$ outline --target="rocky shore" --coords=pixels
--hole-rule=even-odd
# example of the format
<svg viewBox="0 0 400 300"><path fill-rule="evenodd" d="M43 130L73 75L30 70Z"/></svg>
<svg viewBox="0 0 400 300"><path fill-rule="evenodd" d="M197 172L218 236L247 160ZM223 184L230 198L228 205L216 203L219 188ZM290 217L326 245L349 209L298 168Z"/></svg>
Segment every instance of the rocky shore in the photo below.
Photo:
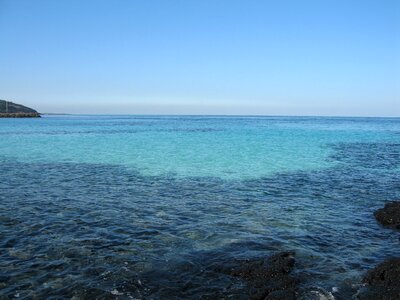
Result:
<svg viewBox="0 0 400 300"><path fill-rule="evenodd" d="M33 113L0 113L0 118L39 118L42 116L38 113L37 112Z"/></svg>
<svg viewBox="0 0 400 300"><path fill-rule="evenodd" d="M387 259L377 266L369 271L364 277L363 280L364 287L359 292L356 299L363 300L393 300L400 299L400 257L395 257ZM384 226L396 230L400 230L400 200L387 203L383 208L377 210L374 214L377 221Z"/></svg>
<svg viewBox="0 0 400 300"><path fill-rule="evenodd" d="M243 279L247 284L249 288L249 293L250 299L289 299L296 299L296 293L298 282L297 278L291 275L295 262L294 252L281 252L283 253L278 253L265 260L257 261L249 261L239 268L232 270L230 275Z"/></svg>
<svg viewBox="0 0 400 300"><path fill-rule="evenodd" d="M242 262L241 266L230 270L229 274L244 281L248 288L249 299L272 300L284 299L321 300L331 300L335 299L333 294L322 289L313 289L306 292L300 292L301 280L298 276L294 275L293 270L295 266L295 252L280 252L266 259ZM367 272L362 279L362 286L352 298L362 300L400 300L400 256L387 259ZM400 229L400 201L388 202L383 208L377 210L374 215L378 222L384 226L396 230Z"/></svg>
<svg viewBox="0 0 400 300"><path fill-rule="evenodd" d="M391 300L400 299L400 258L391 258L386 260L382 263L377 266L366 274L363 280L364 288L360 290L358 297L359 300Z"/></svg>

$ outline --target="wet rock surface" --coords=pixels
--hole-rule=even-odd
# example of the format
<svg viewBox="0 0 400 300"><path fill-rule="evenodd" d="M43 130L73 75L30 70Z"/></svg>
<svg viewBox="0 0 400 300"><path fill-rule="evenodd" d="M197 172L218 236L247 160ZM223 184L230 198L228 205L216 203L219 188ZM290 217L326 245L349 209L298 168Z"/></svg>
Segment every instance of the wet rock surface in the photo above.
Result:
<svg viewBox="0 0 400 300"><path fill-rule="evenodd" d="M293 269L295 264L294 252L282 252L272 256L265 260L251 261L244 262L244 265L231 271L231 275L242 279L246 281L249 289L249 299L255 299L275 300L282 299L296 299L296 291L299 280L290 274Z"/></svg>
<svg viewBox="0 0 400 300"><path fill-rule="evenodd" d="M335 298L332 293L325 290L317 287L305 293L300 299L301 300L335 300Z"/></svg>
<svg viewBox="0 0 400 300"><path fill-rule="evenodd" d="M378 209L374 214L374 215L378 222L384 226L399 230L400 230L400 201L394 201L386 204L384 208Z"/></svg>
<svg viewBox="0 0 400 300"><path fill-rule="evenodd" d="M359 293L357 299L364 300L393 300L400 299L400 258L392 258L386 260L367 273L363 279L364 287Z"/></svg>

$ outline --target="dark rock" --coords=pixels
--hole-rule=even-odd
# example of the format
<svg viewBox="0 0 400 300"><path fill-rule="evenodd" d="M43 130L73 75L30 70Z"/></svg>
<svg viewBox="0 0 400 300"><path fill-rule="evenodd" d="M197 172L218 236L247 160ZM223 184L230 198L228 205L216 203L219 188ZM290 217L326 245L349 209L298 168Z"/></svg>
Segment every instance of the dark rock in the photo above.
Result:
<svg viewBox="0 0 400 300"><path fill-rule="evenodd" d="M392 258L385 261L374 268L367 273L363 280L365 286L359 293L357 297L361 300L391 300L400 299L400 258Z"/></svg>
<svg viewBox="0 0 400 300"><path fill-rule="evenodd" d="M400 258L392 258L385 261L370 271L368 273L364 278L363 282L369 285L371 285L398 286L396 287L400 288Z"/></svg>
<svg viewBox="0 0 400 300"><path fill-rule="evenodd" d="M296 292L298 280L290 275L295 263L294 252L283 252L272 256L266 260L250 261L245 262L244 265L231 271L231 275L246 280L249 287L249 297L252 299L266 299L270 300L287 299L296 299Z"/></svg>
<svg viewBox="0 0 400 300"><path fill-rule="evenodd" d="M395 229L400 229L400 201L395 201L393 202L387 203L384 208L378 209L374 214L374 215L378 222L385 226Z"/></svg>
<svg viewBox="0 0 400 300"><path fill-rule="evenodd" d="M42 116L38 113L0 113L0 118L39 118Z"/></svg>

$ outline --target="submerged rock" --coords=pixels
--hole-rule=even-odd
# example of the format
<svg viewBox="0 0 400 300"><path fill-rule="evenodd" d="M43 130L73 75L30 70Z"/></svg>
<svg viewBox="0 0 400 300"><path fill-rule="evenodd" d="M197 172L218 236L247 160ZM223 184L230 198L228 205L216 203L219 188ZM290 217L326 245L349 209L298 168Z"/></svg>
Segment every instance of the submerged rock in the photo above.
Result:
<svg viewBox="0 0 400 300"><path fill-rule="evenodd" d="M395 229L399 229L400 231L400 201L396 201L388 203L387 203L384 208L378 209L374 214L374 215L378 222L385 226Z"/></svg>
<svg viewBox="0 0 400 300"><path fill-rule="evenodd" d="M364 288L360 290L357 296L357 299L362 300L393 300L400 299L400 258L392 258L386 260L367 273L363 280L364 285L365 284Z"/></svg>
<svg viewBox="0 0 400 300"><path fill-rule="evenodd" d="M236 269L232 270L231 275L237 277L241 278L247 281L249 288L249 295L250 299L263 299L268 300L289 299L296 299L296 292L298 281L296 278L290 275L295 263L294 252L283 252L272 256L266 260L258 261L249 261L245 263L245 265Z"/></svg>

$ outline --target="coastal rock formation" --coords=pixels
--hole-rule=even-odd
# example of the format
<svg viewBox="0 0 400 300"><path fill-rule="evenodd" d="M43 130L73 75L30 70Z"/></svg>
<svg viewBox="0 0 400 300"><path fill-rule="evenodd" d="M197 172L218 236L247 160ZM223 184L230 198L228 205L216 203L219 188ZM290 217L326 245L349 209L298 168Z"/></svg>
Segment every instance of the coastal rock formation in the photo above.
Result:
<svg viewBox="0 0 400 300"><path fill-rule="evenodd" d="M42 116L38 113L0 113L0 118L39 118Z"/></svg>
<svg viewBox="0 0 400 300"><path fill-rule="evenodd" d="M243 266L237 269L232 270L231 275L246 280L250 289L249 293L250 299L262 299L269 300L288 299L286 300L296 299L296 292L298 281L296 278L290 275L295 263L294 252L283 252L272 256L266 260L248 262Z"/></svg>
<svg viewBox="0 0 400 300"><path fill-rule="evenodd" d="M367 273L363 280L365 287L361 289L356 299L363 300L391 300L400 299L400 258L392 258L388 259L374 268Z"/></svg>
<svg viewBox="0 0 400 300"><path fill-rule="evenodd" d="M400 299L400 257L392 258L386 260L371 270L364 276L363 281L364 287L357 293L357 299L362 300L393 300ZM384 226L394 229L400 229L400 200L387 203L383 208L377 210L374 214L377 221Z"/></svg>
<svg viewBox="0 0 400 300"><path fill-rule="evenodd" d="M31 108L5 100L0 100L0 119L1 117L12 118L16 118L35 117L40 117L40 114L35 110Z"/></svg>
<svg viewBox="0 0 400 300"><path fill-rule="evenodd" d="M400 201L396 201L388 203L387 203L384 208L378 209L374 214L374 215L378 222L387 227L400 230Z"/></svg>

